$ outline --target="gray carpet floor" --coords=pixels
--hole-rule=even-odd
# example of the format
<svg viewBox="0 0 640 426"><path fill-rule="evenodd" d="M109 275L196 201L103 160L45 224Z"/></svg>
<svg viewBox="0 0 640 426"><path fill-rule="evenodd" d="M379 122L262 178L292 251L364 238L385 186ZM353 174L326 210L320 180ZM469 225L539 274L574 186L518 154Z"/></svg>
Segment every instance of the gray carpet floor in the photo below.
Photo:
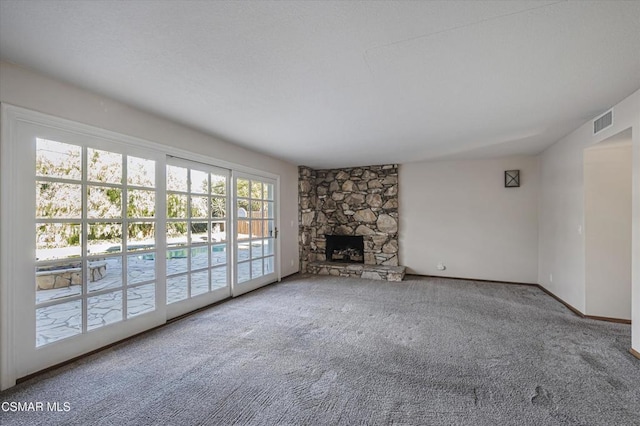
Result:
<svg viewBox="0 0 640 426"><path fill-rule="evenodd" d="M357 424L467 425L640 425L640 361L630 355L630 326L579 318L536 287L408 276L404 282L392 283L355 279L298 275L229 301L30 380L0 394L1 401L57 401L70 403L69 412L0 413L2 425L205 425L253 424L320 425Z"/></svg>

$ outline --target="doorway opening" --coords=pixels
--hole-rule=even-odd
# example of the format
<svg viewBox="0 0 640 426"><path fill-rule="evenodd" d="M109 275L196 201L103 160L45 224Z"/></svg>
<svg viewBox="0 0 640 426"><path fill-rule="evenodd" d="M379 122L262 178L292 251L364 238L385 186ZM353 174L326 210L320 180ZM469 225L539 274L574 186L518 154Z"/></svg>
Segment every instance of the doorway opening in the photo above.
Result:
<svg viewBox="0 0 640 426"><path fill-rule="evenodd" d="M630 128L584 150L585 274L586 299L585 313L590 316L627 320L631 320L632 222L632 129Z"/></svg>

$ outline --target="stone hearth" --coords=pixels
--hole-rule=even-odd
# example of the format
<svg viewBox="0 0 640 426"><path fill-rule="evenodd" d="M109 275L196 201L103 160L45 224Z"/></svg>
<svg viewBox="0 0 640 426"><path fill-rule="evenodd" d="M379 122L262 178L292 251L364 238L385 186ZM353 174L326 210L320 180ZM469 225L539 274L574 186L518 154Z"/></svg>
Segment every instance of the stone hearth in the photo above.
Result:
<svg viewBox="0 0 640 426"><path fill-rule="evenodd" d="M340 169L316 170L303 166L299 167L299 235L301 272L320 273L333 270L334 275L362 276L375 275L388 280L387 268L376 270L370 267L398 267L392 274L396 281L398 274L404 275L404 267L399 267L398 254L398 166L394 164ZM353 266L348 270L337 264L327 267L326 250L326 235L362 236L364 243L364 265Z"/></svg>
<svg viewBox="0 0 640 426"><path fill-rule="evenodd" d="M308 266L308 272L313 274L349 277L357 277L376 280L401 281L404 277L406 268L402 266L367 265L350 263L328 262L311 262Z"/></svg>

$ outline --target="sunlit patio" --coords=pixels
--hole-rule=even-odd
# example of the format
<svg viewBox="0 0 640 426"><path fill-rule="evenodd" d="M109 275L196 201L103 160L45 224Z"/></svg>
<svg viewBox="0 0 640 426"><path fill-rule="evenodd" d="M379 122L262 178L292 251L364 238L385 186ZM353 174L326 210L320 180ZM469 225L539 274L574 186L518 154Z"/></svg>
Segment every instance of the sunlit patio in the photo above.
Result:
<svg viewBox="0 0 640 426"><path fill-rule="evenodd" d="M154 310L156 302L155 297L156 262L154 254L127 255L127 283L148 283L126 288L126 315L123 315L122 264L121 257L106 257L106 273L101 280L87 283L88 298L87 321L87 330L94 329ZM81 301L76 299L36 309L36 337L38 347L82 332ZM208 268L207 247L202 247L204 251L197 252L192 248L191 261L191 271L199 271L191 274L190 296L195 296L227 286L228 279L227 266L227 254L225 250L213 250L211 254L211 264L212 268ZM179 256L176 252L181 250L171 250L167 259L167 303L173 303L189 298L189 287L187 271L188 256ZM67 287L36 291L36 303L40 304L55 300L65 299L82 294L82 284ZM242 259L249 259L250 248L248 244L240 248L238 255ZM250 279L248 269L240 268L238 279L241 282ZM253 271L254 276L262 275L262 266L259 271L256 264Z"/></svg>

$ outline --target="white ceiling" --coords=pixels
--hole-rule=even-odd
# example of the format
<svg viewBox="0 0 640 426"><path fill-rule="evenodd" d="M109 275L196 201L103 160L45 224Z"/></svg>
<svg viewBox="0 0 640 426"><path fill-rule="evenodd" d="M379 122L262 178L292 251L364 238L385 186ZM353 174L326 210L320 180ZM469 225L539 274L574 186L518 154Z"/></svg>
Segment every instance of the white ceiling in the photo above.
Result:
<svg viewBox="0 0 640 426"><path fill-rule="evenodd" d="M524 153L536 153L640 88L640 1L486 1L370 2L72 1L0 1L0 57L84 87L237 143L293 162L314 167L333 167L406 162L440 158L473 158Z"/></svg>

